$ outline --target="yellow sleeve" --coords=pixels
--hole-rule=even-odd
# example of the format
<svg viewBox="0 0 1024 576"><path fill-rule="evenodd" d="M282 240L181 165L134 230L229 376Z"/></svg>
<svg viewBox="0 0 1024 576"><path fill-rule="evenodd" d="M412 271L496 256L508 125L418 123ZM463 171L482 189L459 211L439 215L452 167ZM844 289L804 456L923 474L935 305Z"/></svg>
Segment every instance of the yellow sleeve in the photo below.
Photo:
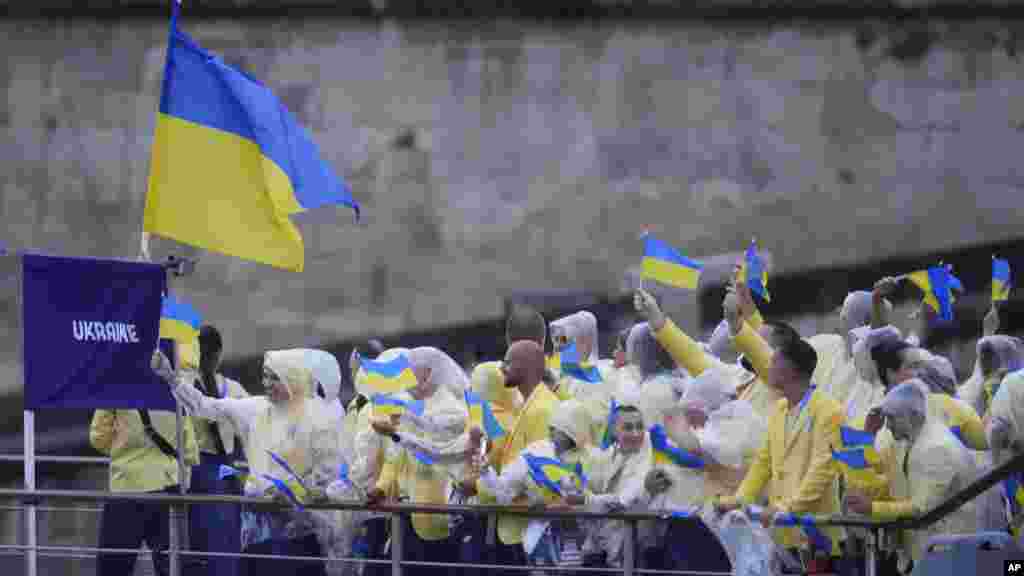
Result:
<svg viewBox="0 0 1024 576"><path fill-rule="evenodd" d="M691 376L697 376L711 366L704 350L699 344L687 335L670 319L666 319L664 326L654 333L656 339L665 349L677 364L687 370Z"/></svg>
<svg viewBox="0 0 1024 576"><path fill-rule="evenodd" d="M763 317L759 311L755 309L751 317L747 319L747 323L750 324L751 328L756 331L760 330L764 323Z"/></svg>
<svg viewBox="0 0 1024 576"><path fill-rule="evenodd" d="M959 428L961 438L969 449L980 451L985 451L989 449L983 422L976 412L968 405L950 396L943 395L943 407L947 414L952 428Z"/></svg>
<svg viewBox="0 0 1024 576"><path fill-rule="evenodd" d="M811 433L817 437L813 439L813 453L810 465L805 474L796 495L784 502L779 508L792 513L808 513L814 504L820 501L825 493L832 488L838 469L836 462L832 458L831 449L839 438L839 427L842 421L842 414L838 410L822 407L819 411L828 411L824 414L814 416L815 423Z"/></svg>
<svg viewBox="0 0 1024 576"><path fill-rule="evenodd" d="M185 464L191 466L198 465L200 461L198 444L194 426L194 419L191 417L185 417L183 421L183 432L184 450L183 454Z"/></svg>
<svg viewBox="0 0 1024 576"><path fill-rule="evenodd" d="M745 356L751 363L757 376L764 382L768 382L768 374L773 352L769 345L749 323L745 322L739 332L734 338L734 344L737 350Z"/></svg>
<svg viewBox="0 0 1024 576"><path fill-rule="evenodd" d="M113 442L114 432L115 415L114 411L106 410L95 410L91 423L89 436L91 445L99 452L105 455L109 456L111 452L111 447Z"/></svg>
<svg viewBox="0 0 1024 576"><path fill-rule="evenodd" d="M744 504L754 504L763 492L764 487L771 477L770 444L769 438L766 434L765 440L760 448L756 453L734 499Z"/></svg>
<svg viewBox="0 0 1024 576"><path fill-rule="evenodd" d="M398 461L386 461L382 466L376 485L376 488L381 490L390 497L395 493L395 488L397 484L397 471Z"/></svg>
<svg viewBox="0 0 1024 576"><path fill-rule="evenodd" d="M554 392L559 401L565 401L573 399L573 396L569 390L570 386L568 384L569 377L565 376L559 378L557 387Z"/></svg>
<svg viewBox="0 0 1024 576"><path fill-rule="evenodd" d="M891 500L887 501L874 501L872 504L872 518L880 520L893 520L910 517L914 515L913 503L909 500Z"/></svg>

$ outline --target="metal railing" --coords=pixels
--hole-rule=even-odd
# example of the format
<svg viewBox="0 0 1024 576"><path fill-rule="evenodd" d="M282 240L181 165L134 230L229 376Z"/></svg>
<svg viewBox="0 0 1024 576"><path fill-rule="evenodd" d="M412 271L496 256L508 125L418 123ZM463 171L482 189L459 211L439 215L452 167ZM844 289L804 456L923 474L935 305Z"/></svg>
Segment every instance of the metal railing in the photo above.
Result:
<svg viewBox="0 0 1024 576"><path fill-rule="evenodd" d="M409 504L402 503L367 506L363 501L309 504L305 509L363 511L390 515L391 537L390 560L357 557L335 558L319 558L232 553L201 552L184 549L173 535L167 553L171 566L180 566L181 557L241 557L370 564L391 564L393 576L402 576L402 566L433 566L533 571L538 570L568 572L584 570L597 572L622 573L626 576L638 574L684 574L688 572L651 570L638 568L635 553L637 523L644 521L679 522L699 522L699 517L673 517L662 514L629 512L599 513L575 510L476 505L472 506ZM443 562L416 562L403 559L404 521L410 514L436 514L482 516L492 521L497 516L516 516L557 520L620 520L626 524L622 567L601 569L558 566L520 566ZM864 528L868 531L865 552L865 576L875 576L878 547L884 530L913 530L925 528L941 520L968 502L1016 472L1024 471L1024 453L985 475L946 501L921 516L909 519L882 522L860 517L842 516L814 517L816 525ZM36 511L42 502L96 502L129 501L167 504L170 508L172 535L183 506L209 504L240 504L267 511L290 510L290 505L255 498L220 495L176 495L156 493L117 493L97 491L0 489L0 498L18 501ZM43 546L30 539L30 544L0 544L0 550L29 553L80 555L84 553L138 553L138 550L106 549L75 546ZM56 457L36 456L41 461L76 463L101 463L99 458ZM21 457L5 455L2 460L16 460Z"/></svg>

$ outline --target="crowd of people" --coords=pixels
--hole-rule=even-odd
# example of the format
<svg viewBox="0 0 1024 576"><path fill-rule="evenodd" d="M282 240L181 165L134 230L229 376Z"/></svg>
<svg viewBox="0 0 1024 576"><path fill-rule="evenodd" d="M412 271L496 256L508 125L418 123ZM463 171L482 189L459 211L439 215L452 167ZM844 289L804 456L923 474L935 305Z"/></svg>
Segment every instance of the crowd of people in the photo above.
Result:
<svg viewBox="0 0 1024 576"><path fill-rule="evenodd" d="M691 337L666 316L656 298L642 289L634 294L635 311L644 320L619 335L614 358L599 358L597 319L585 310L549 323L532 307L514 308L506 323L507 352L502 360L479 363L468 373L441 349L362 346L347 361L357 396L344 408L338 398L342 369L333 354L305 349L266 352L263 362L262 396L249 396L241 385L217 373L223 344L215 327L202 327L199 366L176 363L157 350L153 364L188 413L182 449L191 468L185 478L178 477L174 414L139 411L97 411L91 429L92 445L111 456L110 489L117 492L176 492L183 481L194 494L244 494L291 504L280 510L225 504L192 505L189 516L191 549L264 555L254 560L215 556L188 566L197 573L221 576L367 574L390 570L390 565L328 561L344 557L388 559L390 544L401 541L405 561L464 563L456 572L476 573L468 564L558 565L566 533L580 534L584 568L622 567L626 542L636 542L635 558L643 568L730 573L731 559L714 528L718 518L743 512L770 529L774 543L812 572L849 573L863 564L863 537L859 530L785 522L794 515L859 514L880 520L915 516L950 498L985 471L1024 450L1024 377L1021 341L1001 334L995 306L986 317L974 372L961 384L949 360L928 345L928 332L942 321L925 301L916 333L904 334L889 323L896 280L885 277L870 291L851 292L843 302L840 333L802 335L786 323L763 319L756 298L742 281L733 281L723 303L724 318L706 343ZM996 487L927 529L902 533L883 543L879 574L908 574L932 534L1016 529L1022 517L1011 483ZM649 511L666 519L641 522L632 541L622 521L583 519L571 523L519 516L408 514L400 540L391 535L388 517L371 509L382 502L527 506L600 512ZM166 507L119 502L105 508L99 548L137 548L144 539L156 553L167 548ZM405 389L381 400L378 377L366 368L405 362L414 376ZM99 576L131 575L136 555L103 552L99 557ZM364 501L370 512L304 509L303 504ZM410 573L429 575L452 571L452 567L405 566ZM166 554L153 554L158 573L167 574ZM549 337L556 354L544 355ZM299 562L284 556L321 558Z"/></svg>

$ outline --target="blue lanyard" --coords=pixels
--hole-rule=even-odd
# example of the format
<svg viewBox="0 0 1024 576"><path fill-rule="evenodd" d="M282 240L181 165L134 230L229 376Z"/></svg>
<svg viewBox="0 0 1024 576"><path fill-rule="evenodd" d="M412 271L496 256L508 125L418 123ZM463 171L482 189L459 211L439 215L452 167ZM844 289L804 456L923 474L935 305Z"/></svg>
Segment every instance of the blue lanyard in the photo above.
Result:
<svg viewBox="0 0 1024 576"><path fill-rule="evenodd" d="M812 385L807 391L797 406L797 414L801 413L806 406L814 392L815 392L816 386Z"/></svg>

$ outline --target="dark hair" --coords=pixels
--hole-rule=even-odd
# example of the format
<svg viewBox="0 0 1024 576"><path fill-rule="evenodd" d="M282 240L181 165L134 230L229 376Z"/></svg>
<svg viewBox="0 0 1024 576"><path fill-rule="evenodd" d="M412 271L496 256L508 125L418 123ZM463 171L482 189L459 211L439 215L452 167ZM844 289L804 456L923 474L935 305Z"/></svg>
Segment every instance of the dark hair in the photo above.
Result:
<svg viewBox="0 0 1024 576"><path fill-rule="evenodd" d="M642 413L638 407L630 405L626 405L624 406L618 406L616 409L616 413Z"/></svg>
<svg viewBox="0 0 1024 576"><path fill-rule="evenodd" d="M872 348L870 352L872 361L876 364L879 376L883 384L887 389L890 385L887 375L888 370L896 371L900 369L903 362L902 351L913 347L908 343L901 340L888 340L880 343Z"/></svg>
<svg viewBox="0 0 1024 576"><path fill-rule="evenodd" d="M764 321L763 325L771 328L772 332L769 344L774 348L779 344L794 339L801 339L799 332L795 330L792 326L784 322L773 320Z"/></svg>
<svg viewBox="0 0 1024 576"><path fill-rule="evenodd" d="M782 322L770 321L764 324L773 328L773 338L776 342L776 350L791 363L798 372L809 379L813 376L818 360L817 353L811 345L800 337L799 333L790 325Z"/></svg>
<svg viewBox="0 0 1024 576"><path fill-rule="evenodd" d="M517 305L511 312L506 323L506 340L510 343L522 340L532 341L543 347L545 343L547 326L543 317L535 308L524 305Z"/></svg>
<svg viewBox="0 0 1024 576"><path fill-rule="evenodd" d="M385 351L385 346L378 340L372 339L363 344L357 345L353 347L353 350L357 352L362 356L369 359L374 359L376 358Z"/></svg>
<svg viewBox="0 0 1024 576"><path fill-rule="evenodd" d="M223 342L222 337L218 329L211 325L202 325L198 338L201 354L217 353L223 351Z"/></svg>
<svg viewBox="0 0 1024 576"><path fill-rule="evenodd" d="M617 343L620 348L625 352L627 345L628 337L631 331L631 327L627 327L619 332L617 338Z"/></svg>

